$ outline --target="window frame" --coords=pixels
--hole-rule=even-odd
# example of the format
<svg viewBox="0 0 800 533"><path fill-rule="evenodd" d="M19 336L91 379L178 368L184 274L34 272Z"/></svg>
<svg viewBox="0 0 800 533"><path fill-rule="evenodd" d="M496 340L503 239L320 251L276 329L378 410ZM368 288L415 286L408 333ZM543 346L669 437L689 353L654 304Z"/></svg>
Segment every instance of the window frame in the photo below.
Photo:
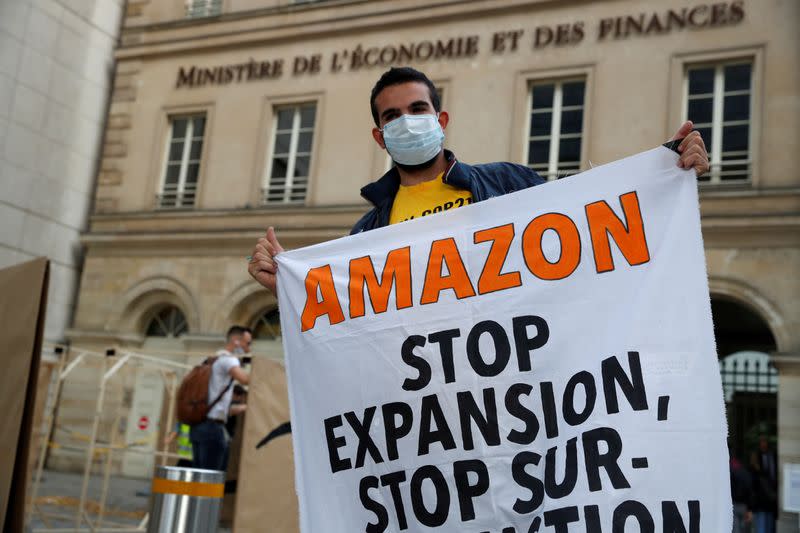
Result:
<svg viewBox="0 0 800 533"><path fill-rule="evenodd" d="M280 309L274 305L265 308L255 315L255 316L251 321L251 329L253 332L253 341L276 341L280 342L282 337L282 333L280 319ZM272 313L277 313L278 321L278 335L276 335L271 338L266 338L257 336L256 333L262 320L267 323L269 322L263 319Z"/></svg>
<svg viewBox="0 0 800 533"><path fill-rule="evenodd" d="M149 337L169 339L177 339L190 333L188 318L182 308L177 305L170 303L166 303L150 309L143 320L142 335L145 337ZM173 325L172 320L168 323L162 320L161 315L168 310L171 319L177 314L182 321ZM164 331L165 335L149 335L150 328L154 322ZM174 330L167 331L170 326L176 326L177 332Z"/></svg>
<svg viewBox="0 0 800 533"><path fill-rule="evenodd" d="M259 191L259 204L263 207L270 207L283 206L287 207L308 205L311 192L312 177L314 173L315 167L319 128L320 105L318 100L312 98L293 101L268 103L271 107L266 161ZM293 118L286 174L286 180L294 180L294 171L297 155L297 144L301 130L300 123L301 117L300 108L313 105L315 109L311 146L308 153L309 161L308 175L306 177L306 189L304 198L300 201L268 201L270 183L278 132L278 113L281 109L294 108ZM291 190L285 183L284 188L284 200L291 195Z"/></svg>
<svg viewBox="0 0 800 533"><path fill-rule="evenodd" d="M684 63L683 80L681 100L682 104L681 114L682 122L688 120L688 113L689 101L692 96L698 96L689 94L689 70L705 69L714 68L714 79L712 93L712 115L710 125L712 136L712 146L706 146L709 155L710 169L708 173L709 180L697 181L703 185L717 187L721 185L743 185L751 183L753 174L752 150L753 146L753 124L755 67L753 58L742 57L718 61L688 62ZM724 117L724 98L731 95L725 91L725 66L750 64L750 89L746 91L749 95L749 114L747 120L732 121L746 123L748 127L748 147L746 159L729 161L726 164L745 164L749 166L747 179L724 180L720 174L724 171L722 157L723 130L725 126L743 125L745 124L725 124ZM737 93L746 93L742 90L731 91Z"/></svg>
<svg viewBox="0 0 800 533"><path fill-rule="evenodd" d="M196 110L166 111L166 125L162 145L163 155L159 172L159 179L155 194L155 210L163 210L195 209L198 204L203 169L205 165L205 155L207 148L208 135L210 124L210 112L204 108ZM166 180L170 158L170 151L173 141L174 123L175 119L194 119L202 116L204 120L204 128L201 149L197 162L198 168L193 200L191 204L187 205L177 201L182 198L185 191L186 176L190 162L191 145L195 138L189 135L190 130L193 134L194 120L189 120L187 124L187 133L185 137L177 186L175 193L176 201L174 205L166 205L162 202L165 195Z"/></svg>
<svg viewBox="0 0 800 533"><path fill-rule="evenodd" d="M531 81L528 88L527 109L527 125L524 146L524 164L538 173L548 181L552 181L582 172L584 169L583 158L587 109L587 76L579 75L552 79L543 79ZM540 169L534 169L529 161L529 144L533 139L530 129L531 117L534 111L533 106L533 87L549 85L554 85L553 104L551 109L551 127L548 135L540 136L539 140L549 139L550 143L546 170L543 176ZM566 134L561 134L561 122L563 111L563 84L582 81L584 85L583 103L580 107L582 112L581 129L579 134L570 133ZM577 171L567 171L562 177L558 171L560 142L562 135L567 135L571 138L580 138L581 146Z"/></svg>
<svg viewBox="0 0 800 533"><path fill-rule="evenodd" d="M509 144L509 160L518 162L523 165L528 166L530 126L532 107L532 85L569 80L581 79L585 82L583 108L582 137L579 168L577 172L584 172L590 159L590 145L592 126L592 116L595 63L571 65L559 68L528 69L517 73L513 100L511 138Z"/></svg>
<svg viewBox="0 0 800 533"><path fill-rule="evenodd" d="M187 19L199 19L221 15L224 11L225 5L224 7L225 0L185 0L184 5L184 17Z"/></svg>
<svg viewBox="0 0 800 533"><path fill-rule="evenodd" d="M665 125L664 136L669 139L687 114L688 102L686 97L688 93L685 85L688 81L686 74L691 67L728 62L735 63L747 61L751 62L751 99L749 141L750 180L724 181L713 183L709 181L698 181L698 186L707 191L717 191L750 189L759 187L761 169L760 164L760 145L762 138L761 124L763 99L762 92L765 44L732 47L695 52L678 53L671 56L670 71L670 92L668 105L670 118Z"/></svg>

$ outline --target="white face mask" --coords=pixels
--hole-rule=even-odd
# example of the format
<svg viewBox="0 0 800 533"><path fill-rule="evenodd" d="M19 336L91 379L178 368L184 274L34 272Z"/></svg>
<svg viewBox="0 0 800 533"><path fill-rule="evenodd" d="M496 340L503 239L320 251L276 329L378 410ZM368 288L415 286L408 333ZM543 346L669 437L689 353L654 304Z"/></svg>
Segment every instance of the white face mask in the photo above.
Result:
<svg viewBox="0 0 800 533"><path fill-rule="evenodd" d="M396 163L407 165L419 165L432 159L441 151L444 138L444 133L436 115L409 115L405 114L385 125L382 130L384 143L389 154Z"/></svg>

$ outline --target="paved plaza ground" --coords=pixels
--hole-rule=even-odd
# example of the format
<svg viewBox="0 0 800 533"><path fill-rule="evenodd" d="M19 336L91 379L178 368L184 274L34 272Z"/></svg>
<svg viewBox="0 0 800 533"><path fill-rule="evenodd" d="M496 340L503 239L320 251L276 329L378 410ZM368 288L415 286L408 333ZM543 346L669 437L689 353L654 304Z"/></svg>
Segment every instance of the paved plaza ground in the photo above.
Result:
<svg viewBox="0 0 800 533"><path fill-rule="evenodd" d="M80 500L83 479L82 474L44 470L40 488L35 502L36 506L43 513L33 513L26 530L31 533L44 529L69 528L76 525L76 515ZM109 489L107 493L103 523L104 527L135 527L139 525L150 507L150 480L118 477L110 477L109 482ZM90 519L95 525L99 517L103 478L99 474L90 478L86 508ZM85 521L82 525L85 531L90 531ZM50 516L51 514L66 515L62 517ZM220 532L229 531L221 527Z"/></svg>
<svg viewBox="0 0 800 533"><path fill-rule="evenodd" d="M34 513L29 522L29 532L42 528L57 528L74 527L81 494L83 478L81 474L46 470L42 474L41 485L34 506L43 513ZM149 489L151 480L111 477L105 503L104 524L111 526L137 526L142 520L149 509L150 504ZM99 475L90 477L86 508L93 523L98 520L102 491L103 478ZM42 516L52 514L68 516L62 517Z"/></svg>

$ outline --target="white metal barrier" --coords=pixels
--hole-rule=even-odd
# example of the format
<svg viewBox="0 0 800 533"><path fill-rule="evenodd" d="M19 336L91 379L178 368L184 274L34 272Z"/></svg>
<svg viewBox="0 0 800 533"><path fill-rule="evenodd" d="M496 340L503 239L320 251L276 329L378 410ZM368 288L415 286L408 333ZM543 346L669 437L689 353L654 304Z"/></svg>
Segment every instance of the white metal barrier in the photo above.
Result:
<svg viewBox="0 0 800 533"><path fill-rule="evenodd" d="M98 443L98 430L103 413L108 381L127 365L159 371L166 386L167 417L162 428L171 429L174 424L175 396L180 378L193 366L154 355L111 349L103 353L85 349L55 346L44 348L45 355L57 358L56 368L49 389L39 434L34 430L33 441L39 438L40 448L36 462L26 521L29 525L33 517L38 516L47 526L50 518L74 518L75 527L71 528L59 528L49 527L32 529L33 533L77 531L106 532L146 532L148 518L146 514L137 526L111 521L105 516L113 453L118 452L147 454L159 459L164 466L169 458L178 458L176 454L170 453L166 443L156 443L153 450L139 450L135 443L119 442L119 426L122 413L122 403L118 405L114 418L112 437L109 443ZM100 363L101 370L98 381L98 392L93 413L90 434L86 437L87 445L79 450L86 452L79 503L74 514L47 512L37 504L48 449L59 444L51 442L59 400L65 380L79 368L88 362ZM89 482L92 475L92 467L97 453L106 454L102 470L102 485L96 517L92 518L87 508Z"/></svg>

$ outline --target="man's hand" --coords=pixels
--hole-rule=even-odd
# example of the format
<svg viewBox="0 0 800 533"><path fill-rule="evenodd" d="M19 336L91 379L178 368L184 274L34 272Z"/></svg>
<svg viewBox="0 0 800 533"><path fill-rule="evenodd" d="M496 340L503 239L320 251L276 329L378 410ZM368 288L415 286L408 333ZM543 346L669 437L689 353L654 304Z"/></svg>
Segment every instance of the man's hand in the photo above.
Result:
<svg viewBox="0 0 800 533"><path fill-rule="evenodd" d="M698 131L692 131L693 123L690 121L686 121L673 136L671 140L684 139L677 148L680 155L678 166L686 169L693 168L697 176L705 174L710 169L708 155L703 139Z"/></svg>
<svg viewBox="0 0 800 533"><path fill-rule="evenodd" d="M248 272L255 280L276 295L277 267L277 263L273 260L277 254L284 251L276 238L274 228L269 226L265 236L259 239L255 247L248 265Z"/></svg>
<svg viewBox="0 0 800 533"><path fill-rule="evenodd" d="M177 434L175 431L171 431L164 439L164 446L168 446L177 438Z"/></svg>

